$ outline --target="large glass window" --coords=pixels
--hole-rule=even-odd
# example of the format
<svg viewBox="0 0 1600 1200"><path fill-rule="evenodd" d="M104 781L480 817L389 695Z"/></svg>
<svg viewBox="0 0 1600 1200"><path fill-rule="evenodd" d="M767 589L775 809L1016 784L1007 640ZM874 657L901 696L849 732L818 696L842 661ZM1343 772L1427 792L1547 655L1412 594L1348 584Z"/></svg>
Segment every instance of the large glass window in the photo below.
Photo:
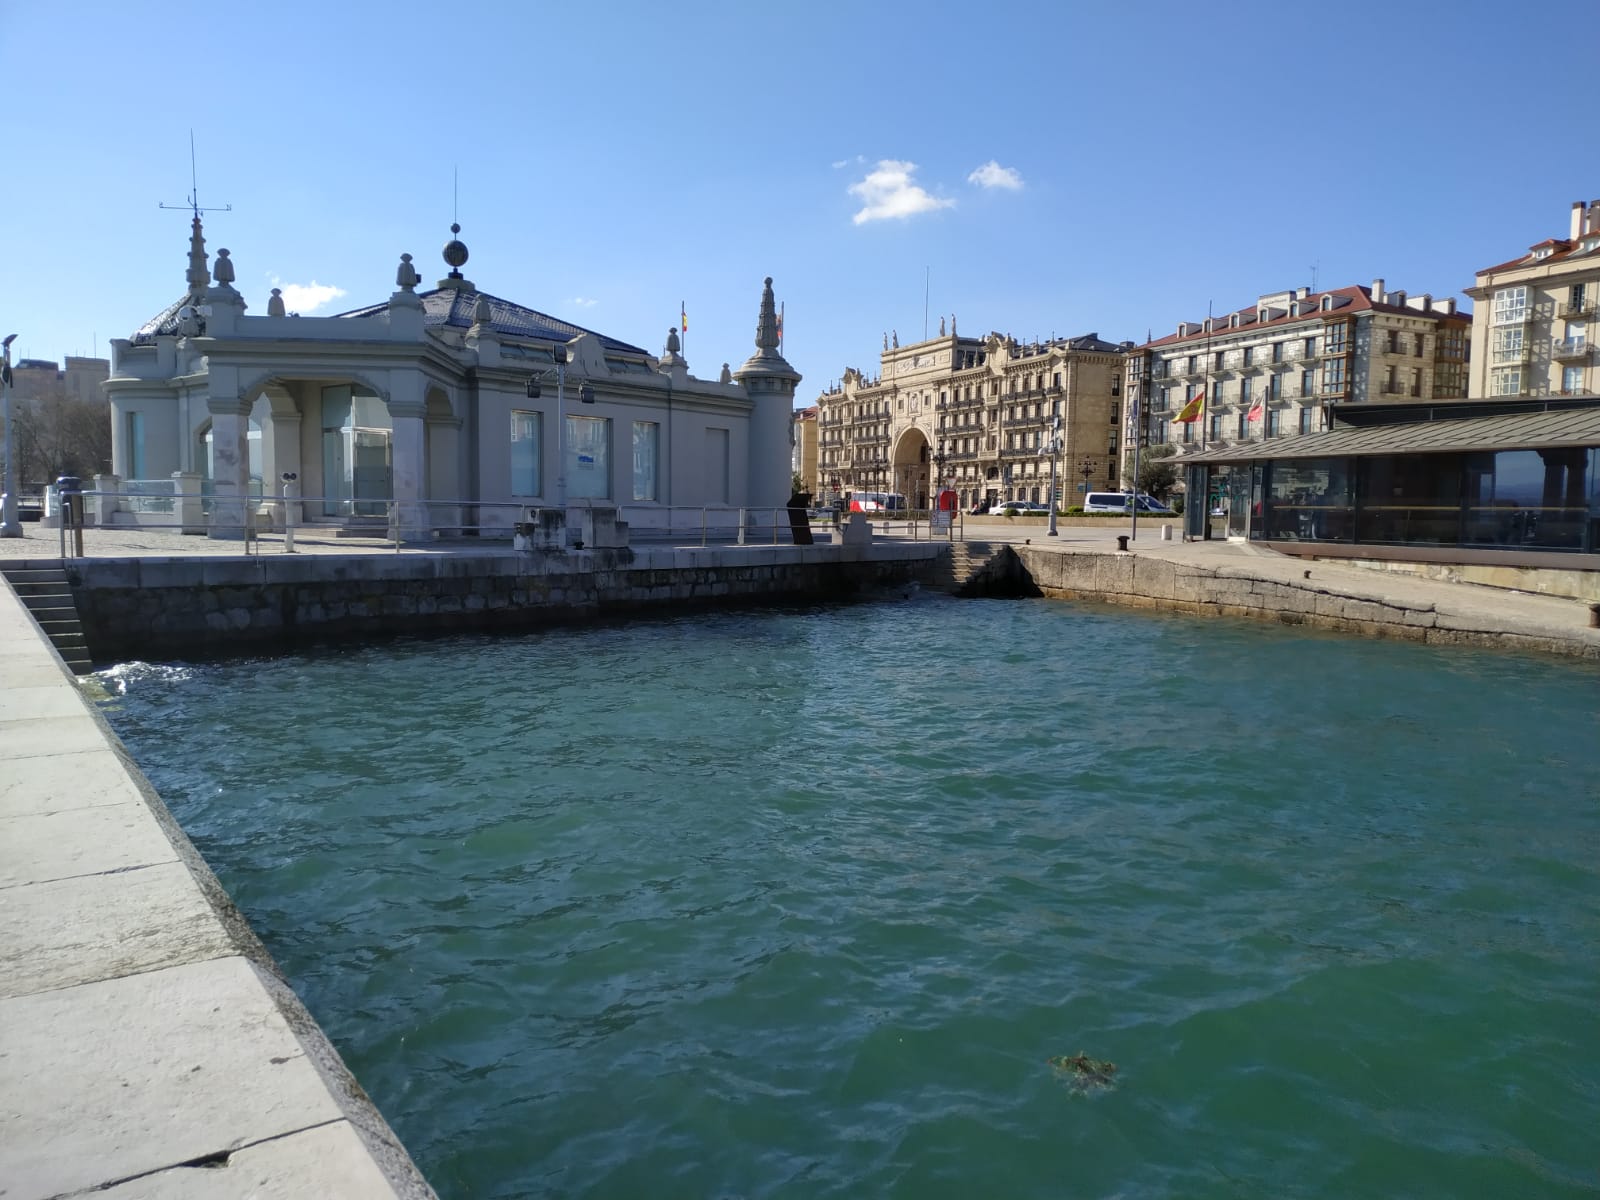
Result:
<svg viewBox="0 0 1600 1200"><path fill-rule="evenodd" d="M1521 367L1491 371L1490 379L1490 394L1496 396L1511 396L1520 395L1523 389Z"/></svg>
<svg viewBox="0 0 1600 1200"><path fill-rule="evenodd" d="M1325 363L1323 369L1323 393L1335 393L1343 391L1346 383L1346 361L1342 359L1334 359Z"/></svg>
<svg viewBox="0 0 1600 1200"><path fill-rule="evenodd" d="M1496 362L1516 361L1521 358L1525 343L1524 326L1518 325L1494 330L1491 342L1492 360Z"/></svg>
<svg viewBox="0 0 1600 1200"><path fill-rule="evenodd" d="M1376 457L1357 460L1357 541L1376 544L1454 544L1459 538L1461 478L1459 455L1429 455L1421 456Z"/></svg>
<svg viewBox="0 0 1600 1200"><path fill-rule="evenodd" d="M1325 354L1344 354L1347 349L1347 326L1342 323L1328 325L1325 329Z"/></svg>
<svg viewBox="0 0 1600 1200"><path fill-rule="evenodd" d="M1513 450L1464 455L1465 503L1462 544L1560 550L1594 549L1597 530L1600 525L1600 502L1595 489L1596 450L1581 449Z"/></svg>
<svg viewBox="0 0 1600 1200"><path fill-rule="evenodd" d="M1271 463L1268 471L1265 522L1265 536L1270 539L1306 541L1349 541L1353 529L1349 461L1345 459L1314 459Z"/></svg>
<svg viewBox="0 0 1600 1200"><path fill-rule="evenodd" d="M126 470L128 479L143 480L145 476L144 418L142 412L135 412L126 413L127 450L126 457Z"/></svg>
<svg viewBox="0 0 1600 1200"><path fill-rule="evenodd" d="M635 420L633 424L633 500L638 501L655 501L660 499L658 488L660 423Z"/></svg>
<svg viewBox="0 0 1600 1200"><path fill-rule="evenodd" d="M610 499L611 485L609 458L610 418L568 415L567 419L567 494L570 499Z"/></svg>
<svg viewBox="0 0 1600 1200"><path fill-rule="evenodd" d="M510 472L511 495L522 497L539 497L542 493L541 482L542 414L537 412L514 410L511 414Z"/></svg>
<svg viewBox="0 0 1600 1200"><path fill-rule="evenodd" d="M1528 314L1528 290L1526 285L1499 289L1494 293L1493 304L1493 314L1494 324L1499 325L1525 321Z"/></svg>

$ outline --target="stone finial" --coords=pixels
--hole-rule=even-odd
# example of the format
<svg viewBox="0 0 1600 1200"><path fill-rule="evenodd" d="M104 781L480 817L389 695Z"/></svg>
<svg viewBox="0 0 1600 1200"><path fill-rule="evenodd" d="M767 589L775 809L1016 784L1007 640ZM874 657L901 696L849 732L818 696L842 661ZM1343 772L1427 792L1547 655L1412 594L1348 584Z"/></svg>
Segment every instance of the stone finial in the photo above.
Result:
<svg viewBox="0 0 1600 1200"><path fill-rule="evenodd" d="M492 311L487 297L480 293L477 297L474 307L473 314L474 325L487 327L492 324Z"/></svg>
<svg viewBox="0 0 1600 1200"><path fill-rule="evenodd" d="M204 248L205 240L203 236L201 220L196 215L192 221L191 243L189 253L189 265L186 276L191 296L202 295L210 281L210 274L207 267L207 255Z"/></svg>
<svg viewBox="0 0 1600 1200"><path fill-rule="evenodd" d="M680 352L681 344L676 327L669 327L666 343L665 352L668 356L675 356Z"/></svg>
<svg viewBox="0 0 1600 1200"><path fill-rule="evenodd" d="M892 344L893 348L899 348L898 335L897 330L892 332Z"/></svg>
<svg viewBox="0 0 1600 1200"><path fill-rule="evenodd" d="M952 313L950 320L950 332L951 336L956 336L956 316Z"/></svg>
<svg viewBox="0 0 1600 1200"><path fill-rule="evenodd" d="M939 330L939 336L942 337L946 336L946 324L945 319L942 315Z"/></svg>
<svg viewBox="0 0 1600 1200"><path fill-rule="evenodd" d="M883 348L885 352L889 349L889 341L888 334L886 331L883 335Z"/></svg>
<svg viewBox="0 0 1600 1200"><path fill-rule="evenodd" d="M756 344L758 350L777 350L779 342L777 327L776 308L771 277L765 277L760 306Z"/></svg>
<svg viewBox="0 0 1600 1200"><path fill-rule="evenodd" d="M235 281L235 268L229 256L229 251L225 248L221 248L217 253L217 258L212 271L214 280L218 286L228 287Z"/></svg>
<svg viewBox="0 0 1600 1200"><path fill-rule="evenodd" d="M722 366L719 378L719 382L723 384L730 384L734 381L729 364L725 362Z"/></svg>
<svg viewBox="0 0 1600 1200"><path fill-rule="evenodd" d="M442 252L443 257L447 264L452 268L449 277L453 279L463 278L459 269L468 261L469 253L465 244L453 236L452 240L445 245ZM460 230L459 223L452 223L451 229L452 235L459 235Z"/></svg>
<svg viewBox="0 0 1600 1200"><path fill-rule="evenodd" d="M280 288L275 287L271 289L271 295L267 307L267 316L272 317L282 317L286 315Z"/></svg>
<svg viewBox="0 0 1600 1200"><path fill-rule="evenodd" d="M417 271L412 265L412 255L408 253L402 253L399 267L396 276L396 284L403 292L413 292L420 279Z"/></svg>

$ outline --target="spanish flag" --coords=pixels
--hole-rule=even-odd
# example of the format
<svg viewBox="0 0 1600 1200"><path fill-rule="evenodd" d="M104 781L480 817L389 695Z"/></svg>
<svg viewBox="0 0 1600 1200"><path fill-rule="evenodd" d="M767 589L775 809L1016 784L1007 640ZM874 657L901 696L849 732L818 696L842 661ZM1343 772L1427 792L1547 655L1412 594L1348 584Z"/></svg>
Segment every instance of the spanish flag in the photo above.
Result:
<svg viewBox="0 0 1600 1200"><path fill-rule="evenodd" d="M682 332L687 332L687 323L686 310L682 302L680 305L680 319Z"/></svg>
<svg viewBox="0 0 1600 1200"><path fill-rule="evenodd" d="M1173 420L1178 423L1190 423L1199 419L1204 408L1205 393L1202 388L1180 411Z"/></svg>

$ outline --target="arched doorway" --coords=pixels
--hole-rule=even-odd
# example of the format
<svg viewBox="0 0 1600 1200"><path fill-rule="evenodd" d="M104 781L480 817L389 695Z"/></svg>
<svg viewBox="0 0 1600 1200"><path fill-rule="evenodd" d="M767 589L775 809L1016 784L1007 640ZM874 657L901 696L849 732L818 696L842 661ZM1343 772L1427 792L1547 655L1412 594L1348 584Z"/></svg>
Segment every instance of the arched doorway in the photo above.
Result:
<svg viewBox="0 0 1600 1200"><path fill-rule="evenodd" d="M930 490L930 452L928 439L921 429L914 426L904 431L896 443L891 459L891 490L904 495L907 506L916 509L929 508Z"/></svg>

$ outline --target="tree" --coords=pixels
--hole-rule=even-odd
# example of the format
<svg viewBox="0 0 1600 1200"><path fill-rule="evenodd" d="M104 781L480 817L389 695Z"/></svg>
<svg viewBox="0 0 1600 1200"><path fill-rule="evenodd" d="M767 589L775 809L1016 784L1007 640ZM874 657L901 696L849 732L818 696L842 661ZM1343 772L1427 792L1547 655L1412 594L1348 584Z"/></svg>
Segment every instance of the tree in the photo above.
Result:
<svg viewBox="0 0 1600 1200"><path fill-rule="evenodd" d="M64 475L76 475L87 483L95 474L111 471L112 442L109 404L103 400L81 400L60 391L25 400L13 399L18 483L26 491L31 491Z"/></svg>
<svg viewBox="0 0 1600 1200"><path fill-rule="evenodd" d="M1147 450L1141 462L1136 484L1139 491L1147 493L1164 501L1178 481L1178 471L1173 464L1165 460L1173 454L1171 446L1157 446Z"/></svg>

